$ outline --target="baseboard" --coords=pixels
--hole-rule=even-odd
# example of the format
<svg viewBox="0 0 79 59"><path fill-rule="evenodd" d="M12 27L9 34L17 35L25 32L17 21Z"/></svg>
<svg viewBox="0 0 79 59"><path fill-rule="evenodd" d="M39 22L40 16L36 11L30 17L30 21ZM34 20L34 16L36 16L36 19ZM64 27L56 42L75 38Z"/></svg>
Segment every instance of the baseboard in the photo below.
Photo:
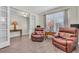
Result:
<svg viewBox="0 0 79 59"><path fill-rule="evenodd" d="M10 42L5 42L0 44L0 48L2 48L6 47L10 45Z"/></svg>
<svg viewBox="0 0 79 59"><path fill-rule="evenodd" d="M10 37L10 38L19 37L21 35L17 34L19 35L11 36ZM27 32L26 34L22 34L22 36L29 35Z"/></svg>

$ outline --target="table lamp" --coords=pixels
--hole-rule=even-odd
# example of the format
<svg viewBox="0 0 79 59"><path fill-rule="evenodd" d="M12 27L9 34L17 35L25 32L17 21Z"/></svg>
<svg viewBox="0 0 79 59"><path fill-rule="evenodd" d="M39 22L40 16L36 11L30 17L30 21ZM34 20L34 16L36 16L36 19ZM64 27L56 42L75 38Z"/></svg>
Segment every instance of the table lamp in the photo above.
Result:
<svg viewBox="0 0 79 59"><path fill-rule="evenodd" d="M51 29L54 25L52 20L49 20L48 22L48 26L51 32Z"/></svg>
<svg viewBox="0 0 79 59"><path fill-rule="evenodd" d="M15 21L17 20L13 20L12 24L14 28L15 31L16 29L16 25L19 24Z"/></svg>

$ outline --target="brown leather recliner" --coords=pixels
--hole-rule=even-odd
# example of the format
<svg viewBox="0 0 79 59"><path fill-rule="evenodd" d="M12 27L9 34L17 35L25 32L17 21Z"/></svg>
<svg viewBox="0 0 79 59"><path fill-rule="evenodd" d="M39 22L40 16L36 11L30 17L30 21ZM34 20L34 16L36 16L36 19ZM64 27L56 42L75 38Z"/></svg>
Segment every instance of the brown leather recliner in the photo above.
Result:
<svg viewBox="0 0 79 59"><path fill-rule="evenodd" d="M36 30L34 31L36 32L32 33L31 37L32 41L38 42L42 42L44 39L44 28L38 27L34 29Z"/></svg>
<svg viewBox="0 0 79 59"><path fill-rule="evenodd" d="M58 35L54 36L53 37L52 41L53 45L54 45L60 49L66 52L72 52L76 47L78 43L78 33L76 28L60 28L59 31Z"/></svg>

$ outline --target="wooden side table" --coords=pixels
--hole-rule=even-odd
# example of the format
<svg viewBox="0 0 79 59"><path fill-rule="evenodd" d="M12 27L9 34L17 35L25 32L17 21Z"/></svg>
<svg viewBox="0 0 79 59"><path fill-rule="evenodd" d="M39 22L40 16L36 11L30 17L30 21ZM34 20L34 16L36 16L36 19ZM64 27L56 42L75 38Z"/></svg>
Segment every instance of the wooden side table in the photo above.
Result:
<svg viewBox="0 0 79 59"><path fill-rule="evenodd" d="M45 39L46 39L48 35L53 35L57 33L54 32L45 32Z"/></svg>
<svg viewBox="0 0 79 59"><path fill-rule="evenodd" d="M22 29L18 29L14 30L15 29L9 31L12 32L18 32L19 30L20 34L20 37L22 37Z"/></svg>

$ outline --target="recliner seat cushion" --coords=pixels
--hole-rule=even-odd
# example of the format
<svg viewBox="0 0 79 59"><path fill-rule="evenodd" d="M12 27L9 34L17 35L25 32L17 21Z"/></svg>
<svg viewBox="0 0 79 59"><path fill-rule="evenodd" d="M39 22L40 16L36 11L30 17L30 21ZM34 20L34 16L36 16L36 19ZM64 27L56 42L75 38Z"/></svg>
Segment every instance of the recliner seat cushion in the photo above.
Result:
<svg viewBox="0 0 79 59"><path fill-rule="evenodd" d="M62 45L66 46L66 40L65 40L61 38L57 38L59 39L54 39L52 40Z"/></svg>

